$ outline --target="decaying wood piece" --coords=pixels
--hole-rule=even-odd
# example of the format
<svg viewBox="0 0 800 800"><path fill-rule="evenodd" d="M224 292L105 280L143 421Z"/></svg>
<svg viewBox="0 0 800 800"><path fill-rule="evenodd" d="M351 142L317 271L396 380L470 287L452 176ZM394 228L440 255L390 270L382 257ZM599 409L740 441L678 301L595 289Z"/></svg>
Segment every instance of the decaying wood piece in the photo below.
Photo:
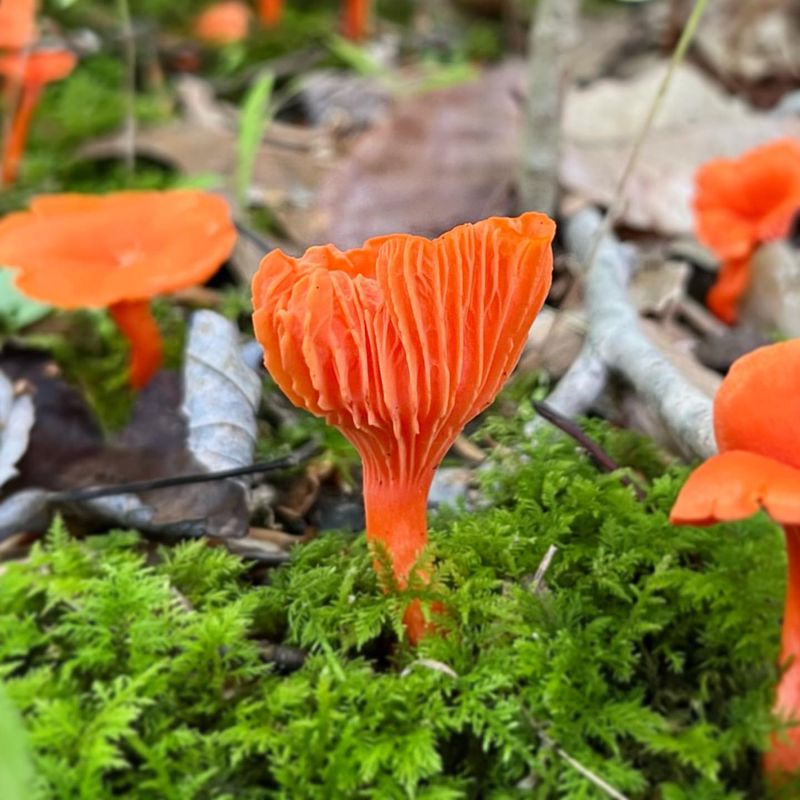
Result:
<svg viewBox="0 0 800 800"><path fill-rule="evenodd" d="M548 400L549 404L561 412L574 414L587 410L603 389L605 368L621 374L657 414L686 455L706 458L716 452L712 423L712 398L687 381L666 357L642 332L637 315L627 296L627 284L632 267L632 252L611 234L602 239L585 278L585 299L589 329L586 343L580 356ZM593 208L577 213L566 226L566 239L569 250L583 263L589 262L602 221L601 215Z"/></svg>
<svg viewBox="0 0 800 800"><path fill-rule="evenodd" d="M568 68L568 57L575 40L580 10L579 0L539 0L530 28L527 82L519 189L520 210L538 210L554 217L557 209L560 163L561 120Z"/></svg>

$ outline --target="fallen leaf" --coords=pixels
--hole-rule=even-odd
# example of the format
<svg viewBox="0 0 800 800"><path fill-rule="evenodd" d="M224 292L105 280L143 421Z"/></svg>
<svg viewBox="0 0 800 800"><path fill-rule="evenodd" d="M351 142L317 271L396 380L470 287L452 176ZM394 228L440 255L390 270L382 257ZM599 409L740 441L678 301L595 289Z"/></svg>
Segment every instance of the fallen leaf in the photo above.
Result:
<svg viewBox="0 0 800 800"><path fill-rule="evenodd" d="M664 316L675 310L686 293L690 272L689 264L679 261L663 261L659 260L651 264L645 264L634 274L629 287L629 294L631 301L640 314Z"/></svg>
<svg viewBox="0 0 800 800"><path fill-rule="evenodd" d="M359 138L348 155L323 179L315 208L324 226L324 239L342 248L356 247L369 237L400 231L433 237L456 224L508 212L517 146L519 109L514 97L515 87L521 86L522 73L519 64L513 63L487 71L471 82L398 100L388 116Z"/></svg>
<svg viewBox="0 0 800 800"><path fill-rule="evenodd" d="M800 8L796 0L715 0L705 13L695 37L695 46L707 64L719 75L736 84L744 82L751 84L763 81L786 82L794 86L800 73L800 51L797 46L800 35Z"/></svg>
<svg viewBox="0 0 800 800"><path fill-rule="evenodd" d="M473 82L398 100L385 118L359 138L334 169L324 174L313 210L314 226L322 226L314 241L330 241L343 248L357 247L368 237L402 231L433 237L457 224L511 211L512 192L519 158L523 66L513 60L483 73ZM652 132L634 169L621 221L632 227L667 234L690 234L694 225L690 206L696 169L712 157L737 155L748 148L780 136L800 135L800 120L753 111L738 100L730 97L692 66L679 67ZM565 108L564 143L561 176L566 189L594 203L609 204L633 144L667 64L659 59L648 69L629 80L609 79L569 91Z"/></svg>
<svg viewBox="0 0 800 800"><path fill-rule="evenodd" d="M751 278L742 302L741 323L745 326L754 327L767 336L777 332L788 337L800 337L800 252L787 242L780 241L764 245L757 250L750 262Z"/></svg>
<svg viewBox="0 0 800 800"><path fill-rule="evenodd" d="M255 436L255 413L260 393L260 381L240 359L238 330L232 324L212 311L197 312L188 337L183 386L174 374L160 373L138 396L129 425L117 436L105 443L85 402L75 390L67 386L44 355L29 351L4 351L0 367L31 384L36 417L28 449L20 464L20 476L12 485L15 490L0 503L0 538L25 530L43 530L53 509L53 492L190 474L251 463ZM250 528L245 484L227 479L77 501L60 500L59 507L71 516L83 518L87 523L131 527L162 535L232 537L244 537Z"/></svg>
<svg viewBox="0 0 800 800"><path fill-rule="evenodd" d="M19 474L17 464L27 449L31 430L34 423L34 406L30 395L24 390L17 390L7 376L0 371L0 487Z"/></svg>
<svg viewBox="0 0 800 800"><path fill-rule="evenodd" d="M198 311L193 315L185 354L184 373L183 412L187 420L188 434L187 441L188 447L198 461L209 471L223 470L251 464L257 437L256 414L261 394L261 382L254 371L245 364L242 357L238 330L231 322L212 311Z"/></svg>
<svg viewBox="0 0 800 800"><path fill-rule="evenodd" d="M715 157L733 157L754 146L782 136L800 137L800 120L750 110L740 101L726 95L693 67L684 64L677 69L653 129L645 142L629 183L621 221L631 227L671 235L689 234L693 229L692 199L695 174L700 165ZM636 136L666 68L666 63L660 61L631 80L601 80L584 89L574 90L568 97L565 115L565 142L561 174L564 187L598 204L609 205Z"/></svg>
<svg viewBox="0 0 800 800"><path fill-rule="evenodd" d="M321 179L334 162L336 144L327 130L309 128L273 121L269 126L256 155L249 198L253 204L267 206L290 238L303 247L320 241L323 235L320 215L312 207ZM183 118L161 125L144 128L137 133L136 152L139 157L162 164L186 176L194 177L212 174L229 177L235 174L237 159L236 126L222 127L215 123L205 126L192 119ZM124 137L116 135L94 141L81 150L82 157L93 159L121 158L125 147ZM233 191L229 184L222 192L233 205Z"/></svg>

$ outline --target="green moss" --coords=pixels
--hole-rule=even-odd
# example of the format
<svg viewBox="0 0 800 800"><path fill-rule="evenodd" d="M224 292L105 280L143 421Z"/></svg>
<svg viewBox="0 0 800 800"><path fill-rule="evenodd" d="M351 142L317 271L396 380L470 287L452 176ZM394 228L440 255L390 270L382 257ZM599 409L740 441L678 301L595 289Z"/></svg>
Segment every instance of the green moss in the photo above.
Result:
<svg viewBox="0 0 800 800"><path fill-rule="evenodd" d="M642 504L612 475L600 475L564 439L503 457L486 479L492 507L478 513L446 512L435 522L431 540L437 582L429 590L408 590L444 604L439 636L427 638L416 652L398 639L405 598L381 591L363 536L327 535L295 549L290 564L271 572L266 586L252 583L246 563L194 541L150 555L136 534L117 533L75 542L58 524L27 562L9 565L0 585L0 675L23 716L36 753L39 798L231 798L599 798L605 796L558 754L565 752L631 798L765 798L758 776L759 752L768 737L783 590L784 551L779 532L764 518L707 530L670 527L666 515L685 472L673 469L655 480ZM283 674L262 658L266 642L305 648L309 657L295 673ZM531 579L550 544L557 547L541 596L531 591Z"/></svg>

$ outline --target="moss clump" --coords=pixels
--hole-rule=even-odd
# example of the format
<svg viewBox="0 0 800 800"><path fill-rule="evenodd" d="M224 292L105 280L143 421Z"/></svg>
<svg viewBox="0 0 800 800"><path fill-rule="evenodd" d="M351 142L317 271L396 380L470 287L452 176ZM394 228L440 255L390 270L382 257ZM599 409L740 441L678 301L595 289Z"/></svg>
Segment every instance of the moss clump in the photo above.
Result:
<svg viewBox="0 0 800 800"><path fill-rule="evenodd" d="M267 585L257 585L242 561L196 541L151 553L136 534L117 533L75 542L58 525L25 563L8 565L0 585L0 675L25 720L36 755L39 799L155 798L237 800L272 798L600 798L605 796L562 757L565 752L631 798L765 798L758 774L759 751L768 739L783 590L784 550L778 531L763 518L708 530L670 527L666 515L684 474L676 470L656 478L642 504L612 475L599 475L568 441L541 443L502 461L487 479L492 506L481 512L440 514L431 539L438 583L424 595L444 602L443 636L428 638L416 652L397 641L404 598L381 592L363 536L327 535L296 549L289 564L268 574ZM305 648L309 654L300 669L283 673L264 659L267 641ZM550 545L558 546L541 593L532 592L531 579Z"/></svg>

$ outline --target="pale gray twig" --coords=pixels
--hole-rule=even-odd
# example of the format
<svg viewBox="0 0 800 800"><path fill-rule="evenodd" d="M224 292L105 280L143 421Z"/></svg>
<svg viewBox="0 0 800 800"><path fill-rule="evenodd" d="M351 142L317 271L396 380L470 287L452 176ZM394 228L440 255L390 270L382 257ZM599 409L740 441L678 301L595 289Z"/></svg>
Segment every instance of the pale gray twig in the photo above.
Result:
<svg viewBox="0 0 800 800"><path fill-rule="evenodd" d="M518 184L521 210L537 210L554 217L557 210L559 179L561 127L563 101L568 72L569 54L575 42L580 10L580 0L538 0L530 26L527 84L525 103L521 166Z"/></svg>

